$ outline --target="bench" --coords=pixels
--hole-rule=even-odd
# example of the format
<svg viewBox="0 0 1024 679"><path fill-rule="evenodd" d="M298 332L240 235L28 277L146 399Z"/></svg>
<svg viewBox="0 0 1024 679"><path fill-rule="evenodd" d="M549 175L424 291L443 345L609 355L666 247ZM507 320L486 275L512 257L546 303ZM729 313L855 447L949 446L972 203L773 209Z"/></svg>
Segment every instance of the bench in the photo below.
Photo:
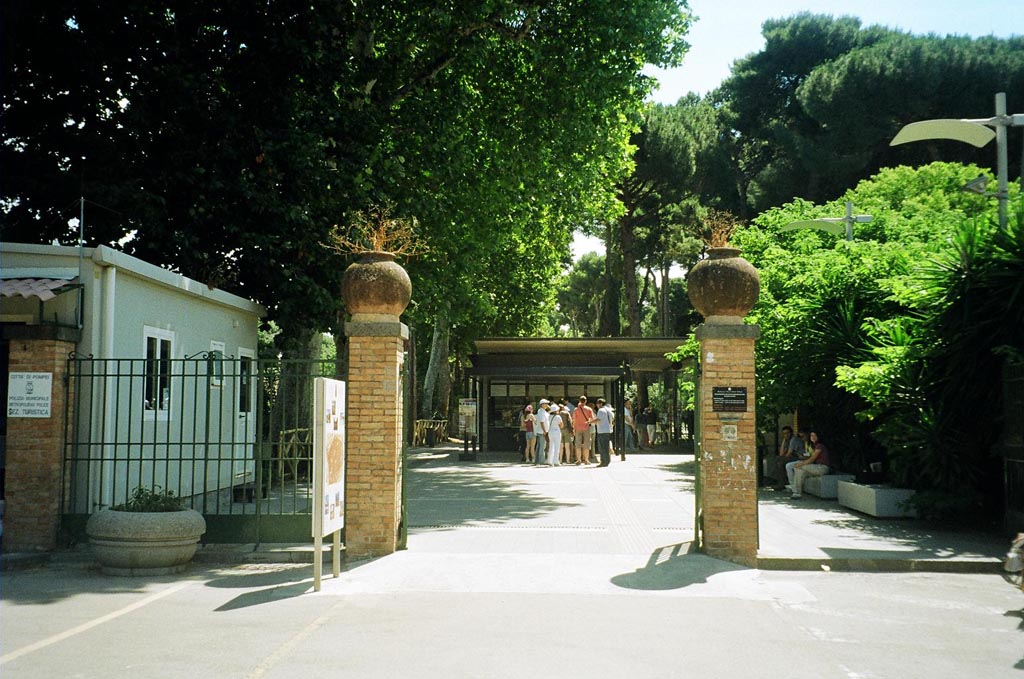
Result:
<svg viewBox="0 0 1024 679"><path fill-rule="evenodd" d="M880 518L894 518L913 517L917 515L914 509L906 506L906 502L914 495L915 490L896 488L882 484L859 484L848 481L841 481L838 485L838 500L840 505Z"/></svg>
<svg viewBox="0 0 1024 679"><path fill-rule="evenodd" d="M803 492L816 496L823 499L836 499L838 496L838 484L842 481L853 481L855 477L853 475L841 474L830 474L821 476L808 476L804 478Z"/></svg>

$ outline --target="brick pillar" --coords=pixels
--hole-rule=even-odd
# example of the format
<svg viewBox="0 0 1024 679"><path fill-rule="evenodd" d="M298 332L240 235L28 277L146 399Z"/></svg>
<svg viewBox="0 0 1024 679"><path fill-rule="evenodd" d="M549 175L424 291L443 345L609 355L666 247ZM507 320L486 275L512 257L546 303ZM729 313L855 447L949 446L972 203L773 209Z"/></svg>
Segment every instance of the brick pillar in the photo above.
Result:
<svg viewBox="0 0 1024 679"><path fill-rule="evenodd" d="M754 344L760 329L752 325L707 322L697 328L696 335L701 347L701 373L699 403L701 418L700 444L701 458L701 508L703 519L703 549L708 555L752 566L756 565L758 542L756 425L755 420L755 377ZM742 411L734 410L744 389L746 404ZM715 387L719 390L719 404L714 403Z"/></svg>
<svg viewBox="0 0 1024 679"><path fill-rule="evenodd" d="M403 403L402 370L404 359L404 342L408 337L408 327L398 321L375 321L363 322L354 320L344 326L348 337L347 428L347 452L345 542L347 555L354 557L384 556L396 550L402 511L401 501L403 428Z"/></svg>
<svg viewBox="0 0 1024 679"><path fill-rule="evenodd" d="M8 417L5 482L4 550L53 550L57 545L62 494L62 471L65 413L70 398L67 377L68 356L75 348L75 339L62 337L61 328L52 332L41 332L37 338L12 338L10 342L9 369L11 373L28 372L52 374L50 417Z"/></svg>

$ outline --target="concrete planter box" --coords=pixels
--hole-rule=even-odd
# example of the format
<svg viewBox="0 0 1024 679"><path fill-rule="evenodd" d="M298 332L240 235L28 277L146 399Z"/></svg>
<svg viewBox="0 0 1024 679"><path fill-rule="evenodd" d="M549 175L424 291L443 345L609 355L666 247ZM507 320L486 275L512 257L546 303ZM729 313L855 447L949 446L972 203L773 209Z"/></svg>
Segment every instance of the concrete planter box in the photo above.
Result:
<svg viewBox="0 0 1024 679"><path fill-rule="evenodd" d="M872 516L883 518L894 518L915 517L916 513L913 508L904 507L905 503L915 494L915 490L895 488L887 485L873 484L859 484L848 481L839 481L838 486L838 500L839 504Z"/></svg>
<svg viewBox="0 0 1024 679"><path fill-rule="evenodd" d="M89 518L86 528L92 551L104 573L115 575L165 575L183 571L191 561L196 551L199 539L206 530L205 520L199 512L190 509L166 512L131 512L106 509L95 513Z"/></svg>
<svg viewBox="0 0 1024 679"><path fill-rule="evenodd" d="M803 492L816 496L823 499L836 499L838 496L838 484L842 481L853 482L855 477L853 475L837 474L831 474L822 476L807 476L804 481Z"/></svg>

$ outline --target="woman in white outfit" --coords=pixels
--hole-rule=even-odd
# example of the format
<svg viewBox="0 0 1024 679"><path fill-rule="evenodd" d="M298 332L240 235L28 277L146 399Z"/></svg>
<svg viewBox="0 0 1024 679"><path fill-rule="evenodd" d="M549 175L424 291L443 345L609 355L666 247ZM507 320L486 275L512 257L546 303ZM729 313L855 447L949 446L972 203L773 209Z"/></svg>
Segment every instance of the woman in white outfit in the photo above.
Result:
<svg viewBox="0 0 1024 679"><path fill-rule="evenodd" d="M562 418L558 415L559 411L559 405L552 403L548 412L550 416L549 427L549 434L548 463L551 466L560 466L559 458L562 445L562 435L563 423Z"/></svg>

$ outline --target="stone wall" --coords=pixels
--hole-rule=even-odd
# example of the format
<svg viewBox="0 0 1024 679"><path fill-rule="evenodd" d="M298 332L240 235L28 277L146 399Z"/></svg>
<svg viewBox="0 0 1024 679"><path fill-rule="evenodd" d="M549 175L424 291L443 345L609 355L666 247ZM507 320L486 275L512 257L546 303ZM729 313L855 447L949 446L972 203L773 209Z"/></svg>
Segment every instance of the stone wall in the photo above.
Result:
<svg viewBox="0 0 1024 679"><path fill-rule="evenodd" d="M68 355L75 349L75 340L55 330L38 333L40 337L11 339L9 350L9 372L38 372L53 373L49 418L23 418L13 417L8 419L5 481L4 550L51 550L57 547L62 494L65 490L62 470L65 414L68 401L73 398L67 383Z"/></svg>
<svg viewBox="0 0 1024 679"><path fill-rule="evenodd" d="M404 340L408 332L401 323L347 323L346 332L349 338L348 403L347 417L348 421L345 542L347 555L351 557L380 556L396 551L402 511L401 500L402 421L403 409L402 368L404 360ZM390 330L393 334L378 334Z"/></svg>
<svg viewBox="0 0 1024 679"><path fill-rule="evenodd" d="M755 566L758 547L757 481L757 451L756 447L754 342L758 334L757 326L704 324L698 328L697 337L701 342L701 389L699 405L702 415L701 438L701 508L703 519L703 549L709 555ZM715 411L713 403L713 387L741 387L746 390L747 408L745 412L729 412Z"/></svg>

